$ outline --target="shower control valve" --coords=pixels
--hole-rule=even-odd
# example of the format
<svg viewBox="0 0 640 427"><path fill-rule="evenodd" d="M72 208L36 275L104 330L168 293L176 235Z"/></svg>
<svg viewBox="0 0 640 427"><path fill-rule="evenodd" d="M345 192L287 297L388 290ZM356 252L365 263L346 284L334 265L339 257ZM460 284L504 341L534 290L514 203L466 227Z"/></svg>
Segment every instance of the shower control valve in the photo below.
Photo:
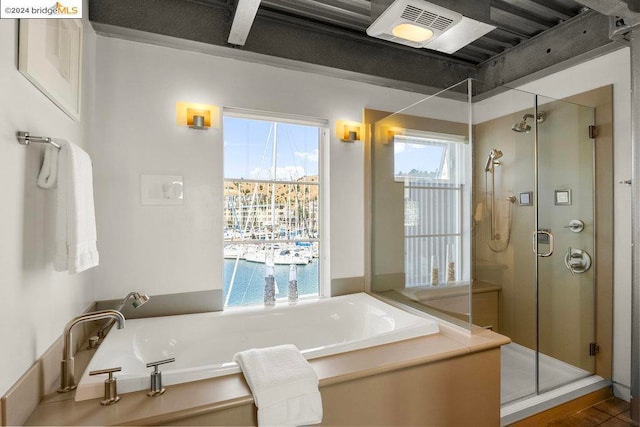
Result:
<svg viewBox="0 0 640 427"><path fill-rule="evenodd" d="M568 228L571 231L575 233L580 233L578 232L584 231L583 230L585 226L584 222L578 219L574 219L570 221L568 225L564 226L564 228Z"/></svg>
<svg viewBox="0 0 640 427"><path fill-rule="evenodd" d="M569 247L565 256L564 262L566 266L570 271L572 275L584 273L590 269L592 262L591 258L587 252L581 249Z"/></svg>
<svg viewBox="0 0 640 427"><path fill-rule="evenodd" d="M153 362L147 363L146 366L148 368L153 366L154 370L150 375L150 390L146 395L153 397L163 394L165 390L162 385L162 372L159 371L158 366L164 364L175 362L175 358L171 358Z"/></svg>

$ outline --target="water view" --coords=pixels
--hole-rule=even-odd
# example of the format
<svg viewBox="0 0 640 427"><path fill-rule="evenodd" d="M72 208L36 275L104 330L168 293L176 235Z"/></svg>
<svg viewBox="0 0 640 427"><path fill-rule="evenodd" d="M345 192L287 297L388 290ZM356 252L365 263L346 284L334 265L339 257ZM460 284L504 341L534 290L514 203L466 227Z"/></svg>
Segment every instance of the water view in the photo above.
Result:
<svg viewBox="0 0 640 427"><path fill-rule="evenodd" d="M264 303L265 276L267 264L273 264L277 289L276 300L287 300L290 265L297 266L298 296L318 295L319 275L318 253L320 233L319 228L320 196L319 161L319 148L320 128L316 126L280 122L224 114L225 137L224 156L224 216L223 221L224 245L224 293L226 306Z"/></svg>
<svg viewBox="0 0 640 427"><path fill-rule="evenodd" d="M226 305L232 306L263 303L263 296L265 280L265 263L250 262L242 259L224 259L224 293L226 300ZM306 265L297 265L298 296L318 294L319 260L315 259ZM289 265L281 264L274 267L277 286L279 291L276 295L276 299L287 299L288 291ZM229 286L233 277L233 287Z"/></svg>

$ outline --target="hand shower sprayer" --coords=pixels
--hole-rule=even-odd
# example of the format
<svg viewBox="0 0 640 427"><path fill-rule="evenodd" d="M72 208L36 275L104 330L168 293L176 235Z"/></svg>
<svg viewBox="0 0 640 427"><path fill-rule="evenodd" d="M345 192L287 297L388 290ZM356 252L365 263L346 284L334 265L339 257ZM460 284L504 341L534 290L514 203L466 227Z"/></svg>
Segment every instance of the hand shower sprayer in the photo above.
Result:
<svg viewBox="0 0 640 427"><path fill-rule="evenodd" d="M498 217L496 210L498 206L496 202L496 186L495 167L503 164L498 159L503 157L503 152L495 148L490 151L485 167L485 207L490 193L489 207L490 211L490 225L488 246L494 252L502 252L508 247L511 235L511 225L513 210L513 205L516 199L513 195L505 198L509 205L509 210L508 223L506 233L506 238L499 233L497 225ZM502 247L497 245L497 241L502 241ZM489 187L489 178L491 187ZM488 177L490 173L491 178Z"/></svg>
<svg viewBox="0 0 640 427"><path fill-rule="evenodd" d="M503 154L500 150L496 149L492 149L487 159L487 160L485 168L485 172L489 172L493 173L496 165L497 166L501 164L501 162L497 160L500 159L503 155Z"/></svg>

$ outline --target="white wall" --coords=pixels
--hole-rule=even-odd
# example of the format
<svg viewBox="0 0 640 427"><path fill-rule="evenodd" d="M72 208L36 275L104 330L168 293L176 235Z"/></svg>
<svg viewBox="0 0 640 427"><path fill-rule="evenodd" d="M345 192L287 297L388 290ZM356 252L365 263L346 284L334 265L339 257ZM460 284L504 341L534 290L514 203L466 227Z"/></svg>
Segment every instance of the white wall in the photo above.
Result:
<svg viewBox="0 0 640 427"><path fill-rule="evenodd" d="M51 260L54 231L54 206L55 192L37 189L36 180L42 157L43 147L39 144L26 147L18 144L14 134L19 130L30 131L33 135L59 137L87 147L92 104L95 32L85 23L83 82L83 121L79 123L72 120L30 83L17 69L18 21L2 19L0 24L0 179L3 184L3 198L0 207L0 340L3 350L0 366L0 396L4 393L61 334L65 324L93 302L92 270L75 275L53 271Z"/></svg>
<svg viewBox="0 0 640 427"><path fill-rule="evenodd" d="M631 312L631 187L618 182L631 178L631 101L629 48L625 48L525 85L519 89L555 98L562 98L607 85L613 84L614 132L614 265L614 362L613 371L614 389L617 395L628 400L629 396L631 359L630 361Z"/></svg>
<svg viewBox="0 0 640 427"><path fill-rule="evenodd" d="M361 121L364 107L393 111L419 100L424 96L376 86L241 61L99 36L97 43L97 72L96 143L93 147L101 265L96 271L96 299L118 298L130 290L140 288L151 294L221 289L222 281L222 193L222 139L221 130L195 131L175 125L175 102L184 101L299 115L330 120L331 140L329 152L331 278L364 277L364 167L362 143L341 143L334 135L335 121L339 119ZM143 173L180 174L185 178L185 199L183 207L157 207L139 206L139 176Z"/></svg>

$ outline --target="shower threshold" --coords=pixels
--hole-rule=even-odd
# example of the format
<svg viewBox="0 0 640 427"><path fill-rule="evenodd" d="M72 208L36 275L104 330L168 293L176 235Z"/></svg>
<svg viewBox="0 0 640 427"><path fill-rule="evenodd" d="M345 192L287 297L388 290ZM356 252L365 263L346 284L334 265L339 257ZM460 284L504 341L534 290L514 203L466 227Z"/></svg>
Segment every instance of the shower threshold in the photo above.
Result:
<svg viewBox="0 0 640 427"><path fill-rule="evenodd" d="M501 354L501 409L501 426L507 425L610 385L610 381L564 362L543 354L540 355L540 390L550 390L537 395L535 393L535 352L518 344L512 343L502 347ZM565 384L555 388L551 389L555 384Z"/></svg>

